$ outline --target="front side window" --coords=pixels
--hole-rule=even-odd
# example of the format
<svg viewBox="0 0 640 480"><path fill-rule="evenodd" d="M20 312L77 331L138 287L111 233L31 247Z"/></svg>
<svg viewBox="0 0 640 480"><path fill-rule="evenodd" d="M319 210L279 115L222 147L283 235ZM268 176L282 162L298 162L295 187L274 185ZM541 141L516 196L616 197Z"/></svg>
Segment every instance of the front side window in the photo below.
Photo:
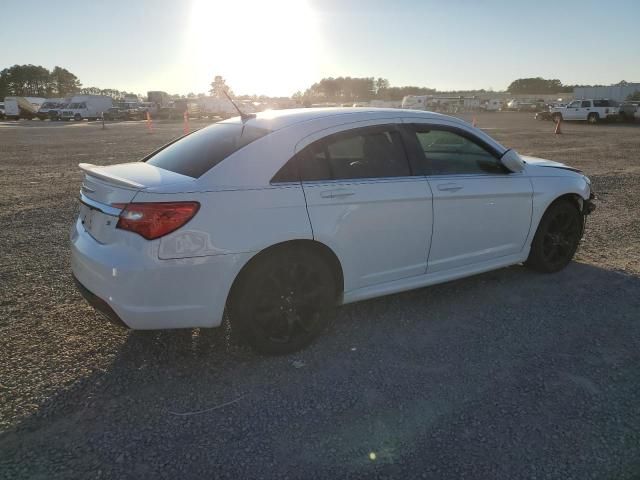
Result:
<svg viewBox="0 0 640 480"><path fill-rule="evenodd" d="M568 108L579 108L581 102L579 101L573 101L575 102L571 102L568 106Z"/></svg>
<svg viewBox="0 0 640 480"><path fill-rule="evenodd" d="M234 123L216 123L197 131L163 148L144 160L148 163L157 167L177 173L195 178L199 177L233 153L254 141L268 134L270 130Z"/></svg>
<svg viewBox="0 0 640 480"><path fill-rule="evenodd" d="M584 108L590 108L591 106L591 102L589 101L582 101L581 103L581 107Z"/></svg>
<svg viewBox="0 0 640 480"><path fill-rule="evenodd" d="M400 133L393 127L371 127L351 130L332 135L314 143L302 150L298 156L300 176L303 181L335 180L396 177L411 175L408 161Z"/></svg>
<svg viewBox="0 0 640 480"><path fill-rule="evenodd" d="M505 172L497 157L483 146L460 134L451 131L433 128L428 130L421 127L416 133L418 142L430 167L431 175L472 174L501 174Z"/></svg>

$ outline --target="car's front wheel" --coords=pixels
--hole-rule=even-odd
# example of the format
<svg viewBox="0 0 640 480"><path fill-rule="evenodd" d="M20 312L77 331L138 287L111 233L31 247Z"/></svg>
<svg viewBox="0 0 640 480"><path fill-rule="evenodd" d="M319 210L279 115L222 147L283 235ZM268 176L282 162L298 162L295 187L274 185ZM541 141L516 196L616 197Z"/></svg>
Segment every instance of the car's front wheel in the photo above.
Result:
<svg viewBox="0 0 640 480"><path fill-rule="evenodd" d="M564 268L572 259L578 247L583 232L584 218L576 205L566 200L561 200L551 205L542 217L532 243L530 253L525 265L535 270L546 273L556 272Z"/></svg>
<svg viewBox="0 0 640 480"><path fill-rule="evenodd" d="M256 259L243 274L231 295L229 309L233 328L237 328L253 349L261 353L274 355L292 353L308 345L324 330L332 314L336 304L336 282L331 268L322 256L301 248L293 247L274 251Z"/></svg>

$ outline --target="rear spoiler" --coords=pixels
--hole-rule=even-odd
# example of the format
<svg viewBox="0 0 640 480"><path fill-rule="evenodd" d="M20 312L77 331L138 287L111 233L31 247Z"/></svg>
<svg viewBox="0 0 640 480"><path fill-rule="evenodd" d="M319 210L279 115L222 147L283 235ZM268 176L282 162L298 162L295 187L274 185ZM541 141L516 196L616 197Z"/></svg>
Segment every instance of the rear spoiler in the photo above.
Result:
<svg viewBox="0 0 640 480"><path fill-rule="evenodd" d="M82 171L89 175L108 182L114 184L125 187L138 189L145 188L145 186L133 181L116 176L111 174L100 171L102 167L91 164L85 163L80 163L78 166Z"/></svg>

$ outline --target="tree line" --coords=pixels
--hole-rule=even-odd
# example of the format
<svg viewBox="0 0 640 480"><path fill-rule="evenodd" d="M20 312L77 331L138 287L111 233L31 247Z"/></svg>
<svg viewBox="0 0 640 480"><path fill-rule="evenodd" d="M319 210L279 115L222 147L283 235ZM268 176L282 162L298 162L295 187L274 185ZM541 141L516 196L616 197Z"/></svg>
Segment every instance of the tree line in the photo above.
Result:
<svg viewBox="0 0 640 480"><path fill-rule="evenodd" d="M457 95L482 93L486 90L438 92L433 88L413 86L391 86L389 80L384 78L339 76L323 78L305 90L297 92L291 97L301 103L308 104L323 102L348 103L367 102L375 99L398 101L408 95L428 95L438 93ZM15 65L0 71L0 100L6 96L66 97L76 94L98 94L110 96L116 100L122 99L128 92L108 88L84 87L76 75L64 68L56 65L51 71L43 66L30 65ZM572 92L575 87L591 85L565 85L558 79L545 79L541 77L515 79L506 90L513 94L548 94ZM222 97L222 90L234 96L223 77L218 75L211 83L209 93L217 97ZM194 98L196 94L190 93L186 95L171 95L171 98ZM246 98L264 98L255 96L242 95ZM627 81L621 81L616 85L626 85ZM198 97L205 95L199 92Z"/></svg>
<svg viewBox="0 0 640 480"><path fill-rule="evenodd" d="M108 95L115 99L121 99L129 93L115 89L103 89L96 87L83 87L78 77L67 69L57 66L50 70L44 67L28 64L30 65L15 65L0 71L0 99L8 96L41 97L47 98L56 97L66 97L76 94L93 94Z"/></svg>

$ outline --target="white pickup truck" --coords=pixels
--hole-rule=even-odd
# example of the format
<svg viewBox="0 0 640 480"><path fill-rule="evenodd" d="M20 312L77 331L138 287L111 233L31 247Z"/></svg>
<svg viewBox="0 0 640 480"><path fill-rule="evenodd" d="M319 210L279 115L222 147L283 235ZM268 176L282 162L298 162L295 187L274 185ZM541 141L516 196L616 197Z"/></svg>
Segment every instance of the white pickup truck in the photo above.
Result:
<svg viewBox="0 0 640 480"><path fill-rule="evenodd" d="M575 100L563 107L554 107L550 109L552 119L556 122L560 120L572 120L587 121L590 123L596 123L601 120L615 118L619 115L619 107L617 102L605 99L601 100L583 100Z"/></svg>

